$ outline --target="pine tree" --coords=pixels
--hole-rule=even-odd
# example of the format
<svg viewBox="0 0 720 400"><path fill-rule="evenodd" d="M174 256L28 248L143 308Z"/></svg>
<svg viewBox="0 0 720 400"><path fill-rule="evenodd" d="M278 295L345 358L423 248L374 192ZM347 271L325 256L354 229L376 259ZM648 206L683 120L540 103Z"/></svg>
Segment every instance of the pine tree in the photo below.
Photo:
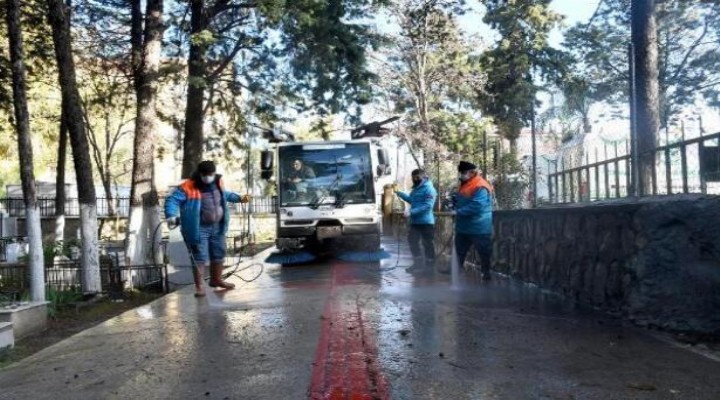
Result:
<svg viewBox="0 0 720 400"><path fill-rule="evenodd" d="M548 40L550 32L564 18L549 8L550 0L483 0L488 11L482 20L499 33L500 39L491 49L482 55L480 63L489 77L485 90L477 93L478 102L485 115L492 117L501 134L510 141L513 146L523 127L528 125L536 105L535 95L538 90L538 80L550 82L556 81L558 76L562 75L565 67L565 58L563 53L549 45Z"/></svg>

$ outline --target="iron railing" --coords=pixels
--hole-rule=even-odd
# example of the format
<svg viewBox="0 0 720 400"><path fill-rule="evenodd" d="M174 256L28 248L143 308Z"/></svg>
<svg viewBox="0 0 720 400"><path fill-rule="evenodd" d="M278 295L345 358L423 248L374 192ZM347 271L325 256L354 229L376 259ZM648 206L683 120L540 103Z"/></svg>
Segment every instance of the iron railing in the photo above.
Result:
<svg viewBox="0 0 720 400"><path fill-rule="evenodd" d="M665 195L686 193L720 194L720 132L656 147L656 161L653 165L652 178L652 195ZM614 157L572 168L564 168L561 160L559 165L555 164L555 172L549 173L547 179L549 199L550 203L569 203L627 197L632 194L632 158L628 151L619 156L616 147Z"/></svg>
<svg viewBox="0 0 720 400"><path fill-rule="evenodd" d="M130 201L129 197L119 197L110 201L106 198L97 198L96 201L98 217L109 217L113 216L126 217L129 215ZM23 198L0 198L0 210L12 217L25 217L25 207ZM56 216L56 197L42 197L37 199L41 217L52 217ZM65 216L72 217L78 217L80 214L80 204L77 198L71 198L65 200ZM115 214L111 213L111 204L114 204Z"/></svg>
<svg viewBox="0 0 720 400"><path fill-rule="evenodd" d="M249 204L239 204L234 207L236 213L244 214L248 212L252 214L272 214L276 213L278 205L277 195L270 197L253 197Z"/></svg>
<svg viewBox="0 0 720 400"><path fill-rule="evenodd" d="M249 204L234 206L229 207L235 214L243 214L247 212L258 214L268 214L275 213L277 206L277 201L276 197L254 197ZM105 198L97 198L97 215L102 218L111 217L119 217L123 218L128 217L130 209L130 197L120 197L111 200L115 207L115 214L110 212L110 202ZM20 198L0 198L0 211L4 212L10 216L23 218L25 215L24 199ZM43 197L38 199L41 217L56 217L56 199L53 197ZM70 217L77 217L81 214L78 199L72 198L65 201L65 216ZM165 199L161 199L161 206Z"/></svg>
<svg viewBox="0 0 720 400"><path fill-rule="evenodd" d="M166 280L167 274L165 265L151 265L122 266L106 265L100 268L101 285L104 292L112 291L119 286L127 286L138 289L167 290ZM57 262L45 268L45 287L61 291L70 290L80 290L82 284L83 272L79 262L69 261L65 262ZM26 264L9 264L0 266L0 293L22 293L30 288L28 267Z"/></svg>

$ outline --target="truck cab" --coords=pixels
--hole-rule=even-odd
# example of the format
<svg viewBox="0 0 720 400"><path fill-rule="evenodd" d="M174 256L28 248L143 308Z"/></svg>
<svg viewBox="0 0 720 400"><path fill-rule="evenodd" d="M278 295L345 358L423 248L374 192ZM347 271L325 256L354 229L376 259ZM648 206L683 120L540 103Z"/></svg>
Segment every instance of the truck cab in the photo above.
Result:
<svg viewBox="0 0 720 400"><path fill-rule="evenodd" d="M379 249L382 230L382 219L380 209L381 186L390 173L387 151L370 140L345 140L339 141L278 143L274 152L264 152L262 161L263 177L276 176L278 196L276 245L281 252L290 252L302 249L318 254L325 254L351 250L372 251Z"/></svg>

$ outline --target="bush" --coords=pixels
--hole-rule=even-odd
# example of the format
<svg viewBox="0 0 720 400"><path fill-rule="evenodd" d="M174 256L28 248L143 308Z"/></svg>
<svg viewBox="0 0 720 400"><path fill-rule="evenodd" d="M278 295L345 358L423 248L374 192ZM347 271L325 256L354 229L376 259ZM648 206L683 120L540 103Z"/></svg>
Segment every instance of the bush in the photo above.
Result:
<svg viewBox="0 0 720 400"><path fill-rule="evenodd" d="M503 210L523 208L526 200L527 191L529 186L529 172L524 170L520 162L518 161L516 153L511 152L503 154L498 163L497 167L493 170L493 174L496 178L493 182L496 198L498 208Z"/></svg>
<svg viewBox="0 0 720 400"><path fill-rule="evenodd" d="M48 304L48 313L50 317L54 317L60 309L78 301L82 300L83 296L82 293L77 290L58 290L51 287L46 289L46 300L51 304Z"/></svg>

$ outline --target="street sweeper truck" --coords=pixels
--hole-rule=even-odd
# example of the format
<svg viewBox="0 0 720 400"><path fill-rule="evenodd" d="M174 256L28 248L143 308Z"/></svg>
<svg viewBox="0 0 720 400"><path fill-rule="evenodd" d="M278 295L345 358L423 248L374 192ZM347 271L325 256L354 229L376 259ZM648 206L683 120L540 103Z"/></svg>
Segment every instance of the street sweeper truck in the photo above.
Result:
<svg viewBox="0 0 720 400"><path fill-rule="evenodd" d="M262 153L261 165L263 178L274 180L277 186L277 228L276 245L278 252L272 255L267 261L282 264L292 264L310 261L319 256L327 256L354 261L379 261L384 253L381 248L382 220L380 209L382 186L390 181L391 169L387 150L381 146L380 136L388 132L378 127L393 120L370 124L352 131L352 139L317 142L276 141L273 150L267 150Z"/></svg>

